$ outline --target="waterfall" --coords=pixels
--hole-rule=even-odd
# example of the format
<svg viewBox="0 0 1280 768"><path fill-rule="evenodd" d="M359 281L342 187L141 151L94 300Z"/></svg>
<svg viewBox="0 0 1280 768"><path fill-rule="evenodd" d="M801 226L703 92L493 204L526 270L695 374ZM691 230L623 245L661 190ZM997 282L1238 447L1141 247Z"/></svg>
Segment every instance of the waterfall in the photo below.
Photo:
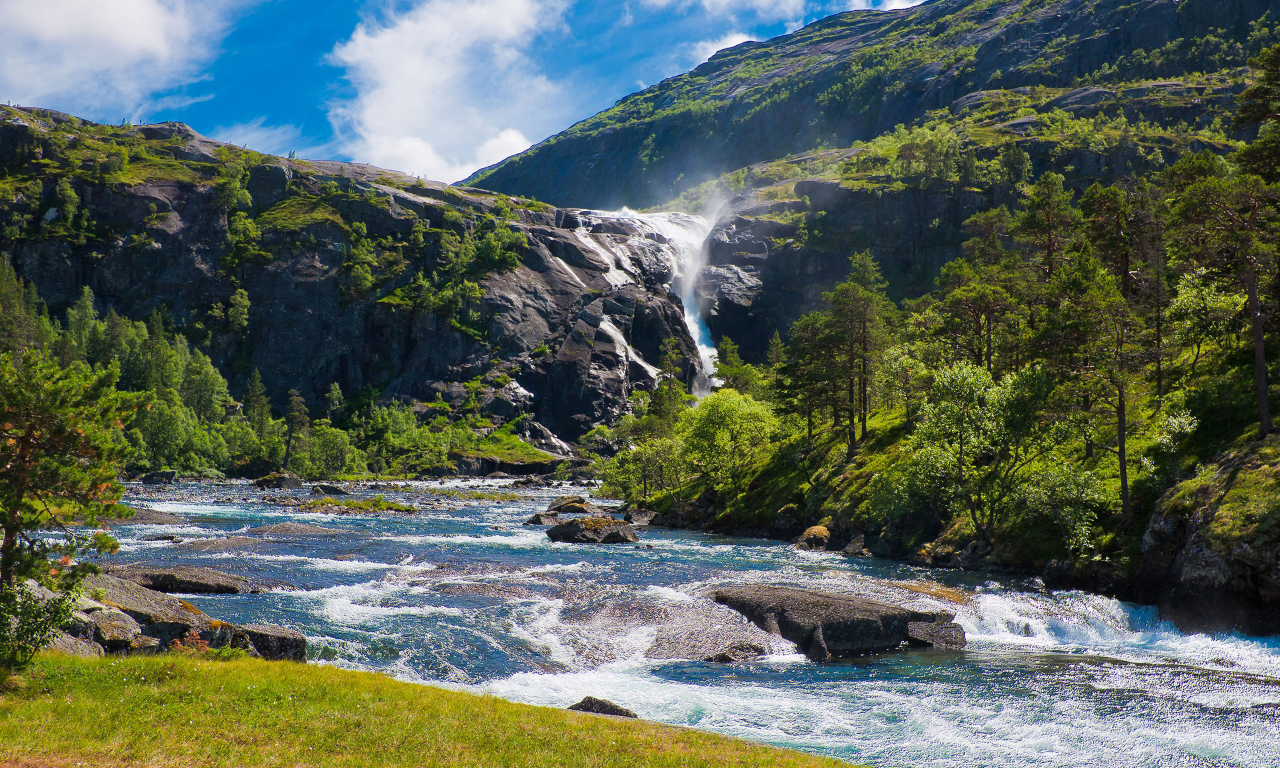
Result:
<svg viewBox="0 0 1280 768"><path fill-rule="evenodd" d="M697 346L699 355L698 368L692 387L693 394L700 398L710 393L710 374L715 364L715 346L703 314L705 308L701 306L696 293L700 273L707 261L706 242L711 229L709 221L701 216L675 212L644 214L625 208L618 211L584 211L587 216L625 220L633 224L641 232L658 235L669 246L666 250L671 263L672 280L666 287L681 298L686 328Z"/></svg>

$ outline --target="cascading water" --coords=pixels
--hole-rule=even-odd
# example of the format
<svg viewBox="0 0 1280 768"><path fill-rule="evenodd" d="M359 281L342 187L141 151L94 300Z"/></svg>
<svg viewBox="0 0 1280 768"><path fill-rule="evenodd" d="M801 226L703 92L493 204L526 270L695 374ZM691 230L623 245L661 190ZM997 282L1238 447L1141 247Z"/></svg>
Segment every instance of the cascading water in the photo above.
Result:
<svg viewBox="0 0 1280 768"><path fill-rule="evenodd" d="M667 288L680 297L683 306L685 324L698 349L701 369L693 383L693 394L700 398L709 394L711 382L710 376L715 364L715 346L704 316L705 308L699 300L697 294L699 274L706 264L706 241L712 226L703 216L674 212L644 214L624 208L618 211L589 211L589 216L629 221L638 232L660 236L657 242L666 243L672 278Z"/></svg>

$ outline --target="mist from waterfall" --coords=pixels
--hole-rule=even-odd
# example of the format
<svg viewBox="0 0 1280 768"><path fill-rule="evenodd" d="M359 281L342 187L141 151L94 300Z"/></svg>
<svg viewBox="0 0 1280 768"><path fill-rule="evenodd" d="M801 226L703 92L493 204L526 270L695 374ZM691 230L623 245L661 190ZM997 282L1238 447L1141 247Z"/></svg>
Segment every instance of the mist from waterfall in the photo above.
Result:
<svg viewBox="0 0 1280 768"><path fill-rule="evenodd" d="M662 237L670 247L669 256L671 260L672 276L668 289L680 297L684 312L685 325L698 350L700 367L691 386L693 394L700 398L709 394L712 382L711 375L715 368L716 350L697 295L699 276L707 261L706 242L713 224L706 217L678 212L640 213L625 207L617 211L591 211L590 215L629 220ZM707 210L713 217L719 206ZM661 361L650 361L655 364Z"/></svg>

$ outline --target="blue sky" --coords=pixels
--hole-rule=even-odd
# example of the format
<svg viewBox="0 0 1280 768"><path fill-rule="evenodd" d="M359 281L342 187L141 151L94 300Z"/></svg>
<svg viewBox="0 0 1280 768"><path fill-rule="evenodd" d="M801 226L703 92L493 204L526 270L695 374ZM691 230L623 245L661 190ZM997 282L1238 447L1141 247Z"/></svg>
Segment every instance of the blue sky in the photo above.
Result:
<svg viewBox="0 0 1280 768"><path fill-rule="evenodd" d="M777 36L826 15L856 7L902 7L919 0L620 0L614 3L553 0L0 0L0 25L7 42L0 54L0 98L9 103L52 108L104 122L180 120L207 135L270 153L362 161L454 182L477 168L504 158L605 108L623 96L695 66L721 47Z"/></svg>

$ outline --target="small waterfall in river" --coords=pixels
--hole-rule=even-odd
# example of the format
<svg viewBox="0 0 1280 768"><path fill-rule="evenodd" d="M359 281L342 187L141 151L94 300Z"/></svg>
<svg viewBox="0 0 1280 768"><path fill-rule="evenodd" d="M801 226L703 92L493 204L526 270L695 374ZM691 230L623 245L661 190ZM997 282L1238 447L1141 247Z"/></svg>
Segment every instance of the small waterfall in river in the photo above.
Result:
<svg viewBox="0 0 1280 768"><path fill-rule="evenodd" d="M715 363L715 347L696 292L700 272L707 263L706 242L712 224L702 216L673 212L645 214L624 208L618 211L589 211L590 216L627 220L636 224L641 229L660 236L669 247L672 276L668 288L680 297L684 310L685 324L698 349L700 360L700 370L692 384L693 394L700 398L710 393L711 376ZM649 361L656 365L661 361Z"/></svg>

